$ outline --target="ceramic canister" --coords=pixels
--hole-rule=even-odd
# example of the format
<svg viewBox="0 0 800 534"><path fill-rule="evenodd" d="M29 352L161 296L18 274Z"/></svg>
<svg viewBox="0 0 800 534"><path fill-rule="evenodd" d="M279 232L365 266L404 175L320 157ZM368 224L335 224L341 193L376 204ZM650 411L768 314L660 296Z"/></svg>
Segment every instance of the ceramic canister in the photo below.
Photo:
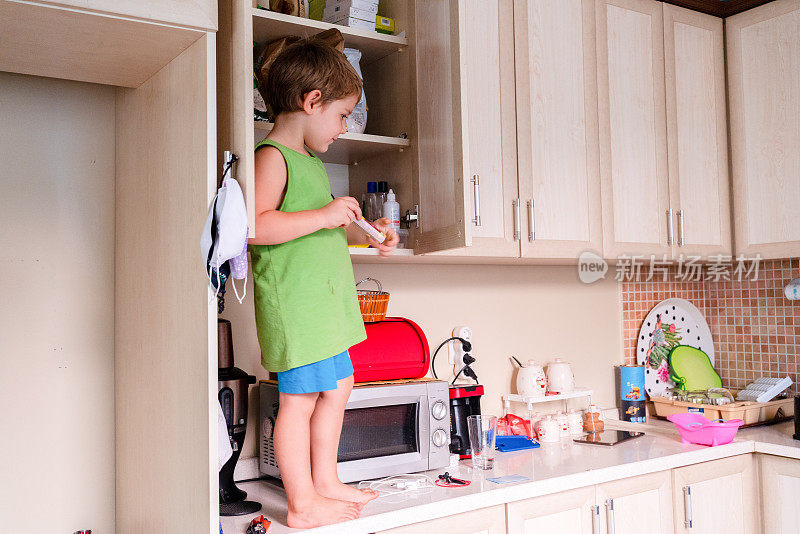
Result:
<svg viewBox="0 0 800 534"><path fill-rule="evenodd" d="M525 366L519 369L516 381L518 394L531 397L540 397L545 396L547 388L546 376L542 367L533 360L529 360Z"/></svg>
<svg viewBox="0 0 800 534"><path fill-rule="evenodd" d="M560 441L560 436L561 428L558 421L551 416L547 416L545 419L541 420L539 424L538 435L541 442L551 443Z"/></svg>
<svg viewBox="0 0 800 534"><path fill-rule="evenodd" d="M644 366L620 366L620 400L625 401L644 401L645 383L645 370Z"/></svg>
<svg viewBox="0 0 800 534"><path fill-rule="evenodd" d="M560 428L560 437L568 437L570 434L569 420L567 414L561 411L557 416L557 420Z"/></svg>
<svg viewBox="0 0 800 534"><path fill-rule="evenodd" d="M581 435L583 432L582 414L572 408L567 414L569 430L570 435Z"/></svg>
<svg viewBox="0 0 800 534"><path fill-rule="evenodd" d="M560 394L571 393L574 389L574 376L570 364L559 358L556 358L547 365L546 373L549 391Z"/></svg>

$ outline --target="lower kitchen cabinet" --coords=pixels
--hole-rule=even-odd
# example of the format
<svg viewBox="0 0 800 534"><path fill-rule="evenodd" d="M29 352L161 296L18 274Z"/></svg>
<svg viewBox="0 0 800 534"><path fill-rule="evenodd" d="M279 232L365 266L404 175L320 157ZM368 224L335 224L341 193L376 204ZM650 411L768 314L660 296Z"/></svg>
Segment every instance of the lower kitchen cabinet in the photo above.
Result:
<svg viewBox="0 0 800 534"><path fill-rule="evenodd" d="M754 534L759 532L758 515L758 498L756 482L754 458L752 454L747 454L684 467L673 470L673 496L675 515L675 533L730 534Z"/></svg>
<svg viewBox="0 0 800 534"><path fill-rule="evenodd" d="M594 533L593 524L601 520L595 505L596 495L594 486L543 496L507 504L508 534L532 534L556 532L560 534L590 534Z"/></svg>
<svg viewBox="0 0 800 534"><path fill-rule="evenodd" d="M422 522L381 532L380 534L427 534L443 532L457 532L461 534L504 534L506 530L505 506L499 505L493 507L475 510L441 518Z"/></svg>
<svg viewBox="0 0 800 534"><path fill-rule="evenodd" d="M590 534L604 532L608 534L638 534L643 531L655 534L673 534L673 510L670 472L666 471L619 480L598 485L507 504L508 534L530 534L556 531L560 534Z"/></svg>
<svg viewBox="0 0 800 534"><path fill-rule="evenodd" d="M768 534L792 534L797 532L800 527L800 505L800 460L768 455L758 455L762 501L763 533Z"/></svg>
<svg viewBox="0 0 800 534"><path fill-rule="evenodd" d="M604 516L607 534L638 534L644 530L652 534L670 534L674 533L673 520L673 504L670 472L664 471L601 484L596 487L596 501L600 509L601 517Z"/></svg>

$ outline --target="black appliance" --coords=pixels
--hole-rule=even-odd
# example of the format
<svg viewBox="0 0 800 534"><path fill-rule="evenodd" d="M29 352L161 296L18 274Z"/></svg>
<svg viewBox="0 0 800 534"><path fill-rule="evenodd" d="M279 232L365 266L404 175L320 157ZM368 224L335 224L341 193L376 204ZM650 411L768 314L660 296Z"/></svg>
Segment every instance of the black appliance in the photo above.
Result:
<svg viewBox="0 0 800 534"><path fill-rule="evenodd" d="M459 454L462 459L471 457L471 451L468 427L468 416L481 414L480 399L484 392L483 385L460 385L458 386L450 386L449 390L451 421L451 437L450 450L452 454Z"/></svg>
<svg viewBox="0 0 800 534"><path fill-rule="evenodd" d="M794 430L793 439L800 440L800 395L796 395L794 398Z"/></svg>
<svg viewBox="0 0 800 534"><path fill-rule="evenodd" d="M228 320L218 319L218 397L224 416L233 451L231 458L224 464L219 473L219 515L224 516L235 516L255 513L261 509L261 504L253 501L245 501L247 494L234 484L234 470L244 443L247 423L248 399L248 386L257 382L255 377L234 366L231 324Z"/></svg>

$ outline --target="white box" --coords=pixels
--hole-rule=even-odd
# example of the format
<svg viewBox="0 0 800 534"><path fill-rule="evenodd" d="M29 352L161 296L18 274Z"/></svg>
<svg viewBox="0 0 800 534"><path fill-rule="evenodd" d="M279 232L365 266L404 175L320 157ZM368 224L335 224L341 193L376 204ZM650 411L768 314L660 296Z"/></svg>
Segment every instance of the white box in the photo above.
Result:
<svg viewBox="0 0 800 534"><path fill-rule="evenodd" d="M351 8L359 9L370 12L374 15L377 15L379 2L376 0L327 0L325 6L326 11L335 7L338 7L342 10L347 10Z"/></svg>
<svg viewBox="0 0 800 534"><path fill-rule="evenodd" d="M366 21L359 19L349 17L338 20L332 21L324 21L339 25L345 26L353 28L370 31L376 31L375 25L375 21Z"/></svg>
<svg viewBox="0 0 800 534"><path fill-rule="evenodd" d="M332 8L326 7L323 18L323 21L328 21L328 22L348 17L368 21L375 22L377 14L370 11L365 10L353 7L347 8L343 6L333 6Z"/></svg>

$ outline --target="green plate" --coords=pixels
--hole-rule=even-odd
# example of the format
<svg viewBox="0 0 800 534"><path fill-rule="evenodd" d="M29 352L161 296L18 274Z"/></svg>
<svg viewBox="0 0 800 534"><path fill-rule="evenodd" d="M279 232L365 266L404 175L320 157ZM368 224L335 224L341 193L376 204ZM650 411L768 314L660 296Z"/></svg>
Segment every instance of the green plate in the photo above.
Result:
<svg viewBox="0 0 800 534"><path fill-rule="evenodd" d="M714 369L707 354L701 350L687 345L678 345L671 350L668 357L671 378L679 389L691 391L722 387L722 382L720 377Z"/></svg>

